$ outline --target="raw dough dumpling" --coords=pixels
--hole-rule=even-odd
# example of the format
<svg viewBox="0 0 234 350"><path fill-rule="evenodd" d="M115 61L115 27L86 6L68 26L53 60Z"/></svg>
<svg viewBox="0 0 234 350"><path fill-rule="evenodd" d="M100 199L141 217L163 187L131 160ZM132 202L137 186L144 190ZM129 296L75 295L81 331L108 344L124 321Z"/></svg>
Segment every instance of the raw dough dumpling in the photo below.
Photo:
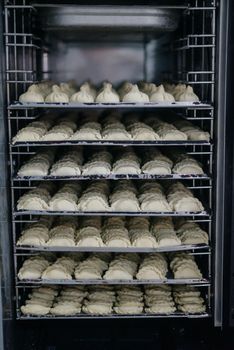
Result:
<svg viewBox="0 0 234 350"><path fill-rule="evenodd" d="M150 102L174 102L175 100L172 94L165 92L163 85L160 85L160 86L151 92L150 97Z"/></svg>
<svg viewBox="0 0 234 350"><path fill-rule="evenodd" d="M96 98L96 102L101 103L119 103L120 101L119 97L116 91L112 88L112 84L108 83L104 83L103 89L100 91Z"/></svg>
<svg viewBox="0 0 234 350"><path fill-rule="evenodd" d="M142 248L154 248L158 246L156 241L153 235L146 229L138 229L137 228L129 230L129 234L131 238L132 246Z"/></svg>
<svg viewBox="0 0 234 350"><path fill-rule="evenodd" d="M183 228L183 226L179 229L177 230L178 236L181 240L182 244L208 244L209 242L209 238L207 232L206 232L199 227L195 222L194 225L194 226L190 228Z"/></svg>
<svg viewBox="0 0 234 350"><path fill-rule="evenodd" d="M152 141L159 140L159 136L157 134L150 126L145 124L146 123L138 122L132 122L134 123L130 123L127 127L127 130L130 134L133 140L146 141Z"/></svg>
<svg viewBox="0 0 234 350"><path fill-rule="evenodd" d="M186 120L178 120L174 122L174 125L181 131L187 135L188 140L195 141L209 141L210 139L210 135L209 133L202 130L197 126Z"/></svg>
<svg viewBox="0 0 234 350"><path fill-rule="evenodd" d="M171 169L173 164L171 160L167 157L163 155L162 154L161 152L155 149L148 151L144 155L144 162L142 166L142 172L146 174L159 175L164 175L171 174Z"/></svg>
<svg viewBox="0 0 234 350"><path fill-rule="evenodd" d="M53 264L47 267L48 268L44 271L42 275L42 279L50 279L48 280L55 279L66 279L71 280L75 267L76 264L74 260L70 258L66 257L62 257L62 258L57 259L57 261Z"/></svg>
<svg viewBox="0 0 234 350"><path fill-rule="evenodd" d="M13 137L12 142L14 144L17 142L25 142L40 141L41 139L46 133L48 129L46 123L38 121L37 121L29 124L25 127L19 130L15 137Z"/></svg>
<svg viewBox="0 0 234 350"><path fill-rule="evenodd" d="M138 197L142 211L168 212L172 210L171 209L167 201L165 196L162 191L162 190L158 185L157 183L148 183L148 187L141 187L141 192L139 196L138 194Z"/></svg>
<svg viewBox="0 0 234 350"><path fill-rule="evenodd" d="M104 124L104 126L102 132L102 138L105 140L109 140L118 141L127 140L131 139L131 135L127 132L125 126L121 122L114 120L116 121L110 121Z"/></svg>
<svg viewBox="0 0 234 350"><path fill-rule="evenodd" d="M91 140L93 141L102 139L101 138L101 136L100 129L101 131L101 126L99 123L95 122L86 122L88 123L84 123L80 128L80 129L75 132L70 139L73 140L85 140L83 141Z"/></svg>
<svg viewBox="0 0 234 350"><path fill-rule="evenodd" d="M106 246L111 247L127 247L131 246L130 240L129 239L128 232L126 228L123 227L125 226L120 227L113 225L112 228L110 224L109 226L106 227L102 233L103 242L104 242Z"/></svg>
<svg viewBox="0 0 234 350"><path fill-rule="evenodd" d="M50 103L68 103L69 101L69 95L68 97L67 93L62 92L62 91L58 85L53 85L52 90L52 92L46 97L45 102Z"/></svg>
<svg viewBox="0 0 234 350"><path fill-rule="evenodd" d="M36 257L32 257L24 261L23 265L20 269L18 273L18 278L21 280L30 279L32 280L41 278L42 272L49 266L49 262L45 259L44 258L39 256L34 256Z"/></svg>
<svg viewBox="0 0 234 350"><path fill-rule="evenodd" d="M126 190L116 190L111 196L110 198L111 208L112 211L121 212L136 212L140 210L139 204L138 200L136 196L133 192Z"/></svg>
<svg viewBox="0 0 234 350"><path fill-rule="evenodd" d="M134 277L137 271L137 263L138 262L134 261L134 256L118 255L114 260L113 259L109 265L109 269L108 269L103 277L104 279L109 280L132 280Z"/></svg>
<svg viewBox="0 0 234 350"><path fill-rule="evenodd" d="M26 300L25 305L21 305L21 312L26 315L40 316L49 314L50 310L52 306L54 297L57 295L57 288L43 287L39 287L41 288L37 288L33 289L32 293L28 295L28 299Z"/></svg>
<svg viewBox="0 0 234 350"><path fill-rule="evenodd" d="M60 85L59 86L61 91L67 95L68 95L69 99L76 91L76 89L75 89L68 83L60 83Z"/></svg>
<svg viewBox="0 0 234 350"><path fill-rule="evenodd" d="M44 226L35 226L30 228L30 227L26 229L21 232L21 236L17 242L18 247L19 246L23 245L36 246L44 246L49 238L49 229Z"/></svg>
<svg viewBox="0 0 234 350"><path fill-rule="evenodd" d="M126 80L121 86L118 91L118 93L120 97L121 101L122 101L124 96L132 89L133 86L134 85L128 82Z"/></svg>
<svg viewBox="0 0 234 350"><path fill-rule="evenodd" d="M160 119L156 118L155 118L151 125L156 134L160 136L158 137L162 140L169 141L177 140L176 141L182 140L181 141L187 140L187 135L183 132L177 129L176 128L173 124L170 124L166 122L162 122Z"/></svg>
<svg viewBox="0 0 234 350"><path fill-rule="evenodd" d="M143 311L144 306L143 299L143 294L140 288L136 286L124 286L119 288L117 291L117 295L114 310L117 314L141 314Z"/></svg>
<svg viewBox="0 0 234 350"><path fill-rule="evenodd" d="M195 257L186 253L176 253L170 263L170 268L172 269L174 276L175 279L179 278L183 279L183 278L187 279L194 278L202 279L202 275L194 258Z"/></svg>
<svg viewBox="0 0 234 350"><path fill-rule="evenodd" d="M160 247L165 246L172 246L181 245L181 241L177 236L174 230L172 229L158 229L160 230L155 230L153 231Z"/></svg>
<svg viewBox="0 0 234 350"><path fill-rule="evenodd" d="M109 209L108 200L105 194L99 191L92 191L94 192L83 193L81 197L78 204L78 209L81 211L92 211L96 212L101 211L108 211Z"/></svg>
<svg viewBox="0 0 234 350"><path fill-rule="evenodd" d="M101 235L100 234L100 229L99 229L95 227L87 226L88 227L84 227L77 231L77 246L84 247L100 247L104 246Z"/></svg>
<svg viewBox="0 0 234 350"><path fill-rule="evenodd" d="M171 92L173 95L176 101L178 101L179 98L181 94L185 92L186 90L186 85L184 84L178 83L180 84L178 84L172 88L172 92Z"/></svg>
<svg viewBox="0 0 234 350"><path fill-rule="evenodd" d="M136 175L141 173L140 165L140 161L139 159L133 151L129 150L123 152L118 156L113 164L113 166L112 173L117 174L123 174L130 175L128 174Z"/></svg>
<svg viewBox="0 0 234 350"><path fill-rule="evenodd" d="M17 203L17 210L37 210L41 211L48 210L49 206L49 202L51 197L49 193L46 189L41 186L41 187L36 188L29 191L27 193L20 197Z"/></svg>
<svg viewBox="0 0 234 350"><path fill-rule="evenodd" d="M77 206L78 198L80 191L80 187L76 184L65 184L52 198L50 201L50 210L53 211L77 211Z"/></svg>
<svg viewBox="0 0 234 350"><path fill-rule="evenodd" d="M94 97L90 92L89 88L88 87L83 85L83 86L80 87L80 91L77 92L72 95L70 99L71 102L86 103L93 103L94 101Z"/></svg>
<svg viewBox="0 0 234 350"><path fill-rule="evenodd" d="M141 314L143 311L144 305L143 303L130 300L125 302L120 302L114 307L114 311L118 314Z"/></svg>
<svg viewBox="0 0 234 350"><path fill-rule="evenodd" d="M73 132L72 128L66 125L60 124L55 126L51 129L44 135L42 139L45 141L60 141L69 139L73 134Z"/></svg>
<svg viewBox="0 0 234 350"><path fill-rule="evenodd" d="M97 93L96 89L95 89L89 81L86 81L88 82L84 82L80 87L80 89L81 91L83 87L93 98L95 100Z"/></svg>
<svg viewBox="0 0 234 350"><path fill-rule="evenodd" d="M64 160L60 160L54 164L51 169L51 173L50 174L54 176L79 176L81 173L81 167L78 163L74 161Z"/></svg>
<svg viewBox="0 0 234 350"><path fill-rule="evenodd" d="M108 211L109 209L108 197L109 191L109 186L108 182L104 182L104 181L100 182L96 181L98 182L93 182L89 184L89 185L84 192L83 192L78 204L78 207L80 211Z"/></svg>
<svg viewBox="0 0 234 350"><path fill-rule="evenodd" d="M63 156L52 166L50 174L54 176L79 176L81 173L81 168L83 160L82 152L76 151L72 151L68 152Z"/></svg>
<svg viewBox="0 0 234 350"><path fill-rule="evenodd" d="M133 85L129 91L124 95L122 101L125 102L134 103L149 102L149 98L148 95L140 91L137 85Z"/></svg>
<svg viewBox="0 0 234 350"><path fill-rule="evenodd" d="M102 276L104 272L108 267L108 263L100 258L98 258L95 256L90 256L85 260L79 263L77 266L75 270L75 278L78 279L102 279Z"/></svg>
<svg viewBox="0 0 234 350"><path fill-rule="evenodd" d="M185 156L181 156L175 164L173 168L173 173L181 174L186 175L193 175L204 174L201 164L196 161L196 160L189 156L183 155Z"/></svg>
<svg viewBox="0 0 234 350"><path fill-rule="evenodd" d="M50 311L51 314L59 316L62 315L66 316L70 316L78 314L81 312L81 303L78 302L74 300L75 301L66 300L60 301L62 300L57 299L57 301L53 306Z"/></svg>
<svg viewBox="0 0 234 350"><path fill-rule="evenodd" d="M141 82L137 85L139 85L139 89L150 97L153 92L157 91L157 87L156 84L152 83L145 82Z"/></svg>
<svg viewBox="0 0 234 350"><path fill-rule="evenodd" d="M141 263L139 267L138 273L136 274L136 278L139 280L150 280L150 279L154 280L160 279L164 279L166 278L167 270L167 263L165 258L162 254L154 253L156 254L151 254L145 257Z"/></svg>
<svg viewBox="0 0 234 350"><path fill-rule="evenodd" d="M41 152L36 154L28 161L24 164L22 165L17 174L19 176L46 176L53 161L54 157L54 152L52 151L47 151L45 152Z"/></svg>
<svg viewBox="0 0 234 350"><path fill-rule="evenodd" d="M26 92L20 95L19 100L22 103L34 103L32 102L38 103L42 103L44 102L44 98L42 93L41 92L40 88L35 84L34 84L30 86Z"/></svg>
<svg viewBox="0 0 234 350"><path fill-rule="evenodd" d="M198 212L204 210L204 208L202 204L198 199L193 196L192 192L188 189L181 183L174 183L169 189L167 198L170 206L174 211L185 211Z"/></svg>
<svg viewBox="0 0 234 350"><path fill-rule="evenodd" d="M201 313L206 311L205 301L204 300L201 296L201 295L200 291L196 288L191 286L174 286L174 291L173 295L177 305L177 309L180 311L187 313Z"/></svg>
<svg viewBox="0 0 234 350"><path fill-rule="evenodd" d="M187 87L184 92L181 93L178 97L178 101L183 102L199 102L199 98L198 97L194 92L192 87L191 86L187 86Z"/></svg>
<svg viewBox="0 0 234 350"><path fill-rule="evenodd" d="M50 234L51 238L50 239L47 243L48 246L65 246L70 247L75 246L75 230L73 227L63 224L65 225L59 225L55 227L50 230Z"/></svg>
<svg viewBox="0 0 234 350"><path fill-rule="evenodd" d="M85 303L82 308L82 311L87 314L93 314L100 315L111 314L113 311L113 307L112 309L113 303L109 303L104 301L85 301Z"/></svg>
<svg viewBox="0 0 234 350"><path fill-rule="evenodd" d="M111 170L111 164L112 156L109 152L105 151L100 151L95 153L93 153L88 162L83 165L82 172L83 175L101 175L106 176L110 174Z"/></svg>
<svg viewBox="0 0 234 350"><path fill-rule="evenodd" d="M50 307L42 305L39 302L34 304L29 304L21 306L21 308L20 308L23 314L27 315L40 316L46 315L50 313Z"/></svg>

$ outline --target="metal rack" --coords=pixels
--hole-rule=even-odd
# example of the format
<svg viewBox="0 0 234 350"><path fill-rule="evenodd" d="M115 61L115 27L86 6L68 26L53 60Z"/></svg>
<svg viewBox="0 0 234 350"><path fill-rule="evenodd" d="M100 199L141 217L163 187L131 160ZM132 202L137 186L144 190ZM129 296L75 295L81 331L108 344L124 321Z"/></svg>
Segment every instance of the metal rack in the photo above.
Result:
<svg viewBox="0 0 234 350"><path fill-rule="evenodd" d="M23 315L19 312L17 316L18 321L19 320L45 320L66 319L140 319L144 318L142 319L150 318L148 319L169 318L184 318L188 319L193 318L197 319L210 317L210 314L205 312L206 313L194 314L187 314L180 312L176 312L172 314L145 314L145 313L137 315L138 314L130 315L121 315L113 314L103 315L99 315L91 314L93 315L83 314L79 314L72 316L55 316L51 315L41 316L27 316Z"/></svg>
<svg viewBox="0 0 234 350"><path fill-rule="evenodd" d="M26 287L24 286L32 287L38 285L40 286L45 285L69 285L67 286L76 285L182 285L187 284L199 287L206 287L210 285L210 281L206 279L177 279L169 278L164 280L84 280L30 280L26 280L17 282L17 287Z"/></svg>
<svg viewBox="0 0 234 350"><path fill-rule="evenodd" d="M115 216L185 216L206 221L212 249L214 247L213 232L214 228L215 216L212 212L214 201L214 168L213 164L215 159L213 142L197 141L130 141L117 142L103 141L72 141L50 142L25 142L11 143L12 138L20 128L46 110L78 110L82 109L97 110L117 109L122 110L148 110L157 112L161 110L173 109L185 118L191 120L210 132L212 141L214 138L214 124L215 114L214 99L215 81L214 77L215 69L216 23L215 24L216 11L215 2L194 0L188 8L179 6L175 9L182 11L183 27L177 34L178 40L174 40L171 54L176 55L177 59L177 69L165 77L178 82L185 82L195 86L202 103L186 103L176 102L170 104L166 103L128 104L124 103L114 104L39 104L35 103L23 104L17 102L19 96L31 83L39 81L49 76L43 67L43 61L48 54L48 49L44 44L41 33L34 34L34 20L37 16L38 9L30 5L30 1L22 0L20 1L12 1L10 5L5 0L5 29L7 110L9 137L9 155L11 174L12 225L14 249L15 274L17 274L17 258L18 254L25 256L41 251L60 252L64 251L77 252L85 251L106 252L119 252L123 250L101 248L90 248L16 247L16 239L19 221L21 226L25 221L33 221L34 215L38 215ZM135 213L91 212L61 212L19 211L15 210L18 193L33 185L33 181L81 180L94 179L94 177L55 177L51 176L23 178L16 176L15 166L23 153L27 154L34 151L34 147L66 146L70 145L97 146L165 146L182 146L191 148L191 153L207 154L209 161L208 173L201 176L182 176L178 175L158 176L121 176L111 175L107 177L95 177L95 180L110 179L116 180L125 178L138 180L149 179L191 180L195 187L195 181L201 182L197 188L201 193L206 186L202 185L202 181L208 181L207 196L207 210L197 213L183 212L150 213L139 212ZM150 318L171 317L198 318L207 317L211 315L212 265L213 256L210 250L210 246L190 246L168 247L168 248L124 250L128 252L163 252L189 250L197 254L207 253L208 257L207 262L208 279L203 281L181 280L170 279L156 284L166 283L171 284L190 284L207 287L207 313L190 315L177 312L169 315L110 315L98 316L80 315L65 318ZM21 298L20 290L34 285L49 284L49 281L34 281L18 282L15 275L15 286L17 319L23 320L44 319L56 319L61 317L46 316L38 317L22 316L20 312ZM104 284L103 281L65 281L60 284ZM128 284L152 284L152 281L129 281ZM197 27L196 20L199 16L202 26ZM122 284L120 280L113 284Z"/></svg>
<svg viewBox="0 0 234 350"><path fill-rule="evenodd" d="M17 246L16 249L17 252L25 251L36 252L95 252L118 253L154 253L158 252L162 253L165 252L169 252L190 251L205 250L209 251L210 248L209 245L203 244L189 244L187 245L183 244L183 245L152 248L144 248L130 247L126 248L110 247L79 247L70 246L72 247L49 246Z"/></svg>
<svg viewBox="0 0 234 350"><path fill-rule="evenodd" d="M55 181L78 180L104 180L102 179L111 180L125 179L134 180L158 180L162 179L171 180L189 180L187 179L194 180L198 179L201 180L210 180L210 176L206 174L190 175L170 174L164 175L158 175L142 174L136 175L128 174L130 175L124 174L111 174L109 175L92 175L88 176L84 175L84 176L80 175L74 176L56 176L50 175L44 176L38 177L40 176L20 176L16 175L13 179L13 181L48 181L50 180Z"/></svg>

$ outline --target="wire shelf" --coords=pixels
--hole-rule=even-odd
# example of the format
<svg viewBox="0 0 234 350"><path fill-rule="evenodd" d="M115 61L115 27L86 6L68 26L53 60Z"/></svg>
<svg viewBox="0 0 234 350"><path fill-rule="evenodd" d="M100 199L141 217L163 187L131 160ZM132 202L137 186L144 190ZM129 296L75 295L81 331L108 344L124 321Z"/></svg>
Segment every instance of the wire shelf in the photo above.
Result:
<svg viewBox="0 0 234 350"><path fill-rule="evenodd" d="M14 102L8 106L8 109L28 109L33 108L60 109L97 109L122 108L127 109L150 108L154 109L155 108L186 108L190 107L199 108L203 108L209 109L213 108L211 104L207 103L197 102L174 102L142 103L123 103L125 102L117 103L26 103Z"/></svg>
<svg viewBox="0 0 234 350"><path fill-rule="evenodd" d="M113 180L125 179L134 180L158 180L162 179L173 180L209 180L212 178L206 174L191 175L169 174L162 175L140 174L136 175L128 174L130 175L124 174L111 174L109 175L88 175L66 176L55 176L51 175L43 176L15 176L12 181L47 181L52 180L50 181L84 180L104 180L102 179Z"/></svg>
<svg viewBox="0 0 234 350"><path fill-rule="evenodd" d="M14 211L13 214L15 217L21 215L39 215L58 216L62 216L60 215L67 216L181 216L210 216L210 214L207 210L196 212L174 212L176 211L168 212L122 212L104 211L95 212L67 211L43 211L35 210L31 211L23 210L17 210L19 211Z"/></svg>
<svg viewBox="0 0 234 350"><path fill-rule="evenodd" d="M17 142L9 145L12 147L29 147L34 146L38 147L41 146L71 146L75 145L86 146L139 146L153 146L157 145L162 146L197 146L195 145L204 146L211 146L213 142L207 141L187 141L189 140L183 141L165 141L161 140L147 141L116 141L98 140L94 141L88 140L82 141L84 140L65 140L61 141L35 141L21 142Z"/></svg>
<svg viewBox="0 0 234 350"><path fill-rule="evenodd" d="M23 314L19 312L17 316L17 320L44 320L67 319L142 319L149 318L153 319L158 318L196 318L194 319L203 318L207 318L211 316L210 314L205 312L206 313L189 314L187 313L177 312L169 314L144 314L146 313L138 314L126 314L128 315L120 314L108 314L104 315L86 314L79 314L71 316L56 316L52 315L34 316L23 315Z"/></svg>
<svg viewBox="0 0 234 350"><path fill-rule="evenodd" d="M16 286L21 287L39 285L184 285L205 286L210 286L210 282L207 278L197 279L193 278L187 279L182 279L166 278L165 279L157 280L153 279L149 280L118 280L90 279L72 280L66 279L65 280L61 279L50 279L26 280L16 281Z"/></svg>
<svg viewBox="0 0 234 350"><path fill-rule="evenodd" d="M210 246L205 244L190 244L186 245L182 245L174 246L165 246L161 247L151 248L125 247L127 248L119 247L81 247L77 246L77 247L71 246L73 247L55 246L16 246L16 250L22 252L20 251L41 252L100 252L123 253L144 253L167 252L172 252L181 251L196 250L196 251L200 250L204 251L205 250L210 250Z"/></svg>

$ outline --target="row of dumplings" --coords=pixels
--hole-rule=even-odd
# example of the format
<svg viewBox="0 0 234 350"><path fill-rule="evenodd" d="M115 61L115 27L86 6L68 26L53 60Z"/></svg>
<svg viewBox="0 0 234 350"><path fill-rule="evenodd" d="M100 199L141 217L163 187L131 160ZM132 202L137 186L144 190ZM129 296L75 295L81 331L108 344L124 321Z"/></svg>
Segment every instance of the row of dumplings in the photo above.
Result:
<svg viewBox="0 0 234 350"><path fill-rule="evenodd" d="M118 254L112 255L108 253L99 254L93 253L84 258L82 254L78 254L71 256L63 256L53 260L41 255L31 257L25 260L22 266L19 270L18 275L19 280L70 280L74 279L79 280L124 280L126 281L135 279L143 281L146 280L167 280L169 268L175 279L202 279L202 274L193 255L187 253L181 252L179 253L172 253L167 256L162 253L154 253L141 256L135 253L123 254Z"/></svg>
<svg viewBox="0 0 234 350"><path fill-rule="evenodd" d="M59 217L55 219L52 217L42 217L36 222L28 224L21 233L20 237L17 242L17 246L35 246L64 247L128 247L149 248L175 246L182 244L208 244L208 235L197 223L182 219L178 220L174 224L171 217L158 217L150 219L146 217L132 217L128 218L122 217L109 217L105 218L97 217L84 217L78 221L78 217Z"/></svg>
<svg viewBox="0 0 234 350"><path fill-rule="evenodd" d="M87 287L79 286L62 288L49 286L35 288L28 294L25 302L21 307L22 314L30 316L54 315L55 316L73 316L79 314L105 315L110 314L167 314L171 314L177 311L194 314L199 313L204 313L206 310L205 301L199 289L191 286L172 286L167 285L159 286L153 286L149 285L142 288L138 286L120 286L116 287L108 286L93 286Z"/></svg>
<svg viewBox="0 0 234 350"><path fill-rule="evenodd" d="M91 181L84 185L84 182L68 182L64 184L55 192L55 186L52 182L46 183L42 183L24 194L17 200L17 210L21 210L30 211L34 210L45 211L65 211L88 212L106 212L110 211L115 212L170 212L174 211L181 212L199 212L205 210L199 199L194 196L191 190L186 187L180 182L175 182L167 188L163 188L161 184L157 182L144 181L137 184L129 180L121 180L114 182L104 180L102 181Z"/></svg>
<svg viewBox="0 0 234 350"><path fill-rule="evenodd" d="M94 176L96 175L107 176L112 174L117 175L138 175L142 173L152 175L165 175L170 173L185 175L194 175L203 174L202 165L192 157L184 153L173 150L170 158L162 153L158 149L152 148L137 153L131 148L125 149L118 152L113 157L112 153L106 150L101 150L93 152L84 161L84 155L81 149L74 148L74 149L67 151L62 154L58 151L55 155L55 150L49 149L41 151L32 156L29 160L22 165L18 171L17 175L21 177L26 176L45 176L49 175L56 176L78 176L82 174L84 176Z"/></svg>
<svg viewBox="0 0 234 350"><path fill-rule="evenodd" d="M79 89L73 83L61 83L58 85L48 81L47 81L36 84L30 85L25 93L21 94L18 100L22 103L28 103L32 102L37 103L67 103L71 102L80 103L117 103L121 102L130 103L166 102L173 102L177 101L182 102L199 102L199 98L194 92L191 86L183 84L168 84L156 86L156 84L143 82L138 84L133 84L129 82L126 82L121 85L119 89L115 90L110 82L104 82L99 90L88 82L82 84Z"/></svg>
<svg viewBox="0 0 234 350"><path fill-rule="evenodd" d="M113 112L109 114L105 117L100 119L92 113L82 118L77 119L77 114L72 114L56 119L54 115L50 114L44 116L30 123L25 127L19 130L12 141L13 144L17 142L58 141L70 140L71 141L97 141L101 140L108 141L155 141L159 140L166 141L209 141L210 137L209 133L202 130L196 125L185 119L177 119L172 122L168 122L161 118L154 115L147 115L142 119L141 115L137 114L127 115L123 120L121 114Z"/></svg>

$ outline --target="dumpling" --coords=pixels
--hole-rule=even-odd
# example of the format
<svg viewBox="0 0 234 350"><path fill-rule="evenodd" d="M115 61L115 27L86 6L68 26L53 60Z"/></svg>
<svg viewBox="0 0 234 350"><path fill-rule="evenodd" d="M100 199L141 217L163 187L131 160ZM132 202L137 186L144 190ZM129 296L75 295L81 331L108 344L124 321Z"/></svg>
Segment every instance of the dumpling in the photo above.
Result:
<svg viewBox="0 0 234 350"><path fill-rule="evenodd" d="M80 91L79 91L72 95L70 101L73 102L88 103L92 103L94 102L94 98L92 94L90 93L89 88L85 85L84 85L80 87Z"/></svg>
<svg viewBox="0 0 234 350"><path fill-rule="evenodd" d="M111 84L109 83L105 83L104 87L101 92L97 95L96 100L96 102L101 103L119 103L120 101L119 96L115 90L113 89Z"/></svg>
<svg viewBox="0 0 234 350"><path fill-rule="evenodd" d="M84 87L85 89L93 98L95 100L97 93L95 88L94 88L90 82L86 82L84 83L80 86L80 90Z"/></svg>
<svg viewBox="0 0 234 350"><path fill-rule="evenodd" d="M194 93L193 88L191 86L187 86L187 87L184 92L181 93L178 98L178 101L185 102L198 102L199 100L198 96Z"/></svg>
<svg viewBox="0 0 234 350"><path fill-rule="evenodd" d="M149 98L148 95L140 91L137 85L135 85L137 84L133 85L130 91L124 95L123 100L123 102L137 103L144 102L149 102Z"/></svg>
<svg viewBox="0 0 234 350"><path fill-rule="evenodd" d="M161 85L155 90L154 90L150 96L150 102L174 102L175 100L172 94L165 92L163 85Z"/></svg>
<svg viewBox="0 0 234 350"><path fill-rule="evenodd" d="M69 101L69 97L66 93L62 92L62 91L58 85L53 85L52 90L52 92L46 97L45 102L54 103L68 103Z"/></svg>
<svg viewBox="0 0 234 350"><path fill-rule="evenodd" d="M179 97L186 89L186 85L184 84L177 84L174 88L172 93L176 101L180 100L179 99Z"/></svg>
<svg viewBox="0 0 234 350"><path fill-rule="evenodd" d="M40 102L44 102L44 98L42 93L41 92L40 88L35 84L34 84L30 86L26 92L21 95L20 94L19 101L23 103L36 102L36 103Z"/></svg>
<svg viewBox="0 0 234 350"><path fill-rule="evenodd" d="M77 91L67 83L60 83L60 88L62 92L66 94L70 97Z"/></svg>

